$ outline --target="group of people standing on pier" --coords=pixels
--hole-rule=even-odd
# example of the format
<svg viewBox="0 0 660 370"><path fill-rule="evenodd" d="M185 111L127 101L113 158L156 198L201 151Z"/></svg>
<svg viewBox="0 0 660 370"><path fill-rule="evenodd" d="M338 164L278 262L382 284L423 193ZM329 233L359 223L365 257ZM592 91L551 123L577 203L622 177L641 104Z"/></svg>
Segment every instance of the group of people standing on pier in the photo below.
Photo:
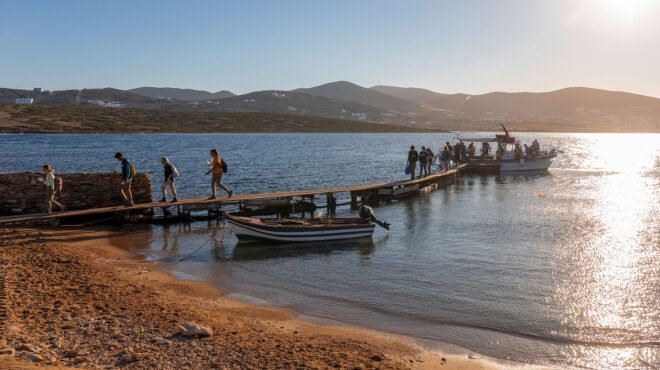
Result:
<svg viewBox="0 0 660 370"><path fill-rule="evenodd" d="M419 162L419 169L418 178L426 177L431 174L433 165L436 161L443 167L445 172L449 170L452 164L457 166L464 161L469 152L470 148L466 148L460 141L452 146L448 141L444 146L438 150L438 154L434 154L430 147L422 146L419 153L414 145L411 146L408 154L407 167L407 172L410 172L411 180L415 179L417 164ZM472 152L474 154L474 145L470 144Z"/></svg>
<svg viewBox="0 0 660 370"><path fill-rule="evenodd" d="M121 153L117 152L114 157L121 162L121 180L119 192L124 202L124 206L128 207L136 205L134 204L131 187L136 174L135 168L125 156ZM50 165L43 165L44 179L40 178L46 187L46 208L49 215L53 210L53 206L57 206L62 212L67 208L55 200L55 196L63 190L62 179L55 176L54 171ZM232 197L232 192L227 186L222 183L223 174L227 172L227 165L225 161L220 158L217 148L209 151L212 159L209 163L210 168L204 175L212 174L211 180L212 194L208 199L216 199L216 188L219 187L226 191L229 197ZM162 156L160 161L163 166L162 198L159 202L167 202L167 189L170 188L173 198L171 202L178 202L175 181L179 176L179 172L166 156Z"/></svg>

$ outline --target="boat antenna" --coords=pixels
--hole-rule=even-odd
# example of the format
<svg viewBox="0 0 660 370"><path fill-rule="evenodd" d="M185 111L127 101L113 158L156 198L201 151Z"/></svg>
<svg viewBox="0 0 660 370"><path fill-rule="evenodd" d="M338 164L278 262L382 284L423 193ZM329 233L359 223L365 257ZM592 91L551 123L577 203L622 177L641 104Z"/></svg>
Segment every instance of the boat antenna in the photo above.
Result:
<svg viewBox="0 0 660 370"><path fill-rule="evenodd" d="M501 128L502 127L504 131L506 136L508 137L509 135L509 133L507 129L504 124L501 124Z"/></svg>

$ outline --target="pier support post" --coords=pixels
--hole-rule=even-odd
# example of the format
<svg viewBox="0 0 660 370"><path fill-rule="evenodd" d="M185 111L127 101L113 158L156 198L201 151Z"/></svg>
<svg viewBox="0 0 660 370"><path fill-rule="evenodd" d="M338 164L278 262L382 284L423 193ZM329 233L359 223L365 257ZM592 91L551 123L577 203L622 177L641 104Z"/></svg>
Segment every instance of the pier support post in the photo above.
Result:
<svg viewBox="0 0 660 370"><path fill-rule="evenodd" d="M351 197L351 201L350 203L351 209L353 209L354 210L358 208L357 203L357 194L356 192L352 192L350 193Z"/></svg>
<svg viewBox="0 0 660 370"><path fill-rule="evenodd" d="M327 204L327 209L328 213L330 213L334 214L336 211L336 199L331 192L326 194Z"/></svg>

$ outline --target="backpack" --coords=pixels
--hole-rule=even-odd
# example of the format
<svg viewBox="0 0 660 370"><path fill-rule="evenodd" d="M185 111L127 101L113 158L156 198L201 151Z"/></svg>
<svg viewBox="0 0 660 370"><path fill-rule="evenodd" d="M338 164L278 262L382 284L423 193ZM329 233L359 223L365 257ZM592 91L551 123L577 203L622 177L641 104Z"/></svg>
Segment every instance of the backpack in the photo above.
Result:
<svg viewBox="0 0 660 370"><path fill-rule="evenodd" d="M54 182L54 187L55 191L60 192L63 190L63 182L61 177L55 177Z"/></svg>
<svg viewBox="0 0 660 370"><path fill-rule="evenodd" d="M136 176L136 172L135 168L131 163L130 168L131 179L135 177Z"/></svg>
<svg viewBox="0 0 660 370"><path fill-rule="evenodd" d="M174 165L171 165L172 171L172 178L175 179L179 177L180 175L178 171Z"/></svg>
<svg viewBox="0 0 660 370"><path fill-rule="evenodd" d="M226 161L223 159L221 159L221 164L223 173L227 173L228 171L228 169Z"/></svg>

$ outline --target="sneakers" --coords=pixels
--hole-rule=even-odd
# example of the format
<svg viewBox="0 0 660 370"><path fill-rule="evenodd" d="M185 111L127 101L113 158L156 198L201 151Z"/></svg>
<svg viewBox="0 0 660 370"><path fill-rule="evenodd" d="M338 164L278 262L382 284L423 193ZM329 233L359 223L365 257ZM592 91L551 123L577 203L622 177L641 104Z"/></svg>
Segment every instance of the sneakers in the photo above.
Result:
<svg viewBox="0 0 660 370"><path fill-rule="evenodd" d="M172 199L171 203L175 203L178 202L177 198L176 197Z"/></svg>
<svg viewBox="0 0 660 370"><path fill-rule="evenodd" d="M166 202L166 198L164 197L158 202Z"/></svg>
<svg viewBox="0 0 660 370"><path fill-rule="evenodd" d="M232 197L233 192L230 190L228 193L228 199Z"/></svg>
<svg viewBox="0 0 660 370"><path fill-rule="evenodd" d="M210 200L216 199L216 196L214 195L210 197L207 199Z"/></svg>
<svg viewBox="0 0 660 370"><path fill-rule="evenodd" d="M125 203L124 206L127 207L131 207L136 205L132 202L128 203Z"/></svg>

